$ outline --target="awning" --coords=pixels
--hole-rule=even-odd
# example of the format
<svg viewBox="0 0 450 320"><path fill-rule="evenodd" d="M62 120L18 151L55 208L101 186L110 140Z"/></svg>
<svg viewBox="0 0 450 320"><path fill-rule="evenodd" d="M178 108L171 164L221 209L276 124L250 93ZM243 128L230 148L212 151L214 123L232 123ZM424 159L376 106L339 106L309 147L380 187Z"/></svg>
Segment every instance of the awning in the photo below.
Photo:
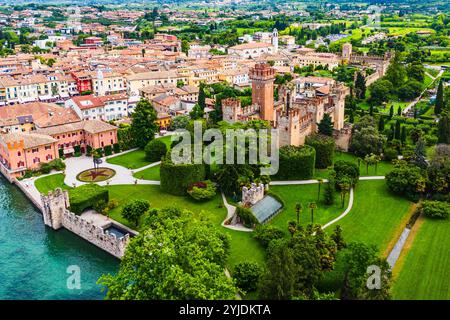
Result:
<svg viewBox="0 0 450 320"><path fill-rule="evenodd" d="M74 153L75 151L73 147L68 147L70 148L65 148L63 151L64 154Z"/></svg>
<svg viewBox="0 0 450 320"><path fill-rule="evenodd" d="M50 95L42 95L44 96L39 96L39 100L44 101L48 100L57 99L58 97L58 95L54 96Z"/></svg>
<svg viewBox="0 0 450 320"><path fill-rule="evenodd" d="M36 98L19 98L19 101L22 103L32 102L36 101Z"/></svg>
<svg viewBox="0 0 450 320"><path fill-rule="evenodd" d="M69 96L69 94L67 93L60 93L60 97L63 98L68 98Z"/></svg>

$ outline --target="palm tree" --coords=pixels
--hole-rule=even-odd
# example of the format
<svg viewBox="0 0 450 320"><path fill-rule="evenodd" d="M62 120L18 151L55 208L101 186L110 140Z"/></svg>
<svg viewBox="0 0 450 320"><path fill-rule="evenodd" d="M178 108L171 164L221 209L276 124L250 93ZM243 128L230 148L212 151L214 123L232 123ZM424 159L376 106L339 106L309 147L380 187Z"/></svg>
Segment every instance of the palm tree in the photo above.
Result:
<svg viewBox="0 0 450 320"><path fill-rule="evenodd" d="M297 216L297 225L301 224L300 223L300 213L301 213L303 208L301 203L296 203L295 208Z"/></svg>
<svg viewBox="0 0 450 320"><path fill-rule="evenodd" d="M342 205L341 203L342 208L344 207L345 203L345 198L346 196L349 192L351 184L350 183L348 180L343 179L343 180L339 185L341 192L341 197Z"/></svg>
<svg viewBox="0 0 450 320"><path fill-rule="evenodd" d="M314 209L318 208L317 207L316 203L314 202L310 202L308 207L311 209L311 225L315 224L314 223Z"/></svg>
<svg viewBox="0 0 450 320"><path fill-rule="evenodd" d="M323 179L318 179L318 196L317 201L321 200L320 199L320 196L321 186L323 183Z"/></svg>

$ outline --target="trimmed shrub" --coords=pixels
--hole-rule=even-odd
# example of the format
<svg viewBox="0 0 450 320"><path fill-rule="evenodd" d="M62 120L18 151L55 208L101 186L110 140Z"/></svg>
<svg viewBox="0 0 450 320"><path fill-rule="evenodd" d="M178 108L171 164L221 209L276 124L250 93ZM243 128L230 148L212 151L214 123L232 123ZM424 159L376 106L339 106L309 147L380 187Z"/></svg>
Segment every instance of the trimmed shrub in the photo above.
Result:
<svg viewBox="0 0 450 320"><path fill-rule="evenodd" d="M98 148L94 150L96 151L95 152L101 157L104 155L104 151L103 148Z"/></svg>
<svg viewBox="0 0 450 320"><path fill-rule="evenodd" d="M61 171L65 169L66 167L65 163L60 159L55 159L49 162L49 163L52 168L53 169L57 171Z"/></svg>
<svg viewBox="0 0 450 320"><path fill-rule="evenodd" d="M269 244L272 240L281 239L284 237L284 233L282 230L275 226L271 225L258 225L255 230L253 234L253 237L260 242L263 246L263 247L267 248Z"/></svg>
<svg viewBox="0 0 450 320"><path fill-rule="evenodd" d="M263 270L256 262L242 262L235 265L233 277L236 281L236 285L241 289L247 292L251 292L256 290L259 280L261 277Z"/></svg>
<svg viewBox="0 0 450 320"><path fill-rule="evenodd" d="M64 156L64 151L61 147L60 149L58 149L59 158L63 158Z"/></svg>
<svg viewBox="0 0 450 320"><path fill-rule="evenodd" d="M92 208L96 206L98 202L102 201L105 203L109 203L109 193L107 189L100 186L96 184L87 184L76 188L69 190L70 204L70 211L76 214L80 214L87 209Z"/></svg>
<svg viewBox="0 0 450 320"><path fill-rule="evenodd" d="M279 169L276 178L282 180L302 180L309 179L313 177L315 168L315 164L316 152L313 147L306 145L297 147L295 146L284 146L280 148L279 153Z"/></svg>
<svg viewBox="0 0 450 320"><path fill-rule="evenodd" d="M139 220L141 216L147 212L150 208L150 204L147 200L137 199L130 202L129 202L124 206L121 213L122 217L133 223L136 227L138 224Z"/></svg>
<svg viewBox="0 0 450 320"><path fill-rule="evenodd" d="M165 192L174 195L186 195L188 187L192 184L199 181L204 181L206 173L204 164L175 164L171 162L170 157L163 157L160 167L160 181L161 189Z"/></svg>
<svg viewBox="0 0 450 320"><path fill-rule="evenodd" d="M189 186L187 191L190 196L196 200L201 201L208 200L214 197L216 193L216 187L211 181L207 180L205 181L197 182Z"/></svg>
<svg viewBox="0 0 450 320"><path fill-rule="evenodd" d="M245 227L250 228L254 227L255 225L259 224L258 220L256 218L253 213L250 209L239 206L237 206L236 209L236 214L237 216Z"/></svg>
<svg viewBox="0 0 450 320"><path fill-rule="evenodd" d="M81 153L81 149L80 145L76 145L75 147L74 145L74 153L76 154L80 154Z"/></svg>
<svg viewBox="0 0 450 320"><path fill-rule="evenodd" d="M114 143L116 144L113 144L113 149L114 153L120 153L120 145L118 143Z"/></svg>
<svg viewBox="0 0 450 320"><path fill-rule="evenodd" d="M443 219L447 219L449 215L450 211L450 204L445 202L437 201L424 201L422 204L420 209L423 214L428 217L432 218Z"/></svg>
<svg viewBox="0 0 450 320"><path fill-rule="evenodd" d="M52 171L52 166L48 163L42 163L41 162L40 167L39 171L43 174L47 174L50 173L51 169Z"/></svg>
<svg viewBox="0 0 450 320"><path fill-rule="evenodd" d="M112 155L112 147L109 145L108 145L104 147L105 156L109 156Z"/></svg>
<svg viewBox="0 0 450 320"><path fill-rule="evenodd" d="M92 147L89 145L87 145L86 150L86 154L87 156L91 156L92 152Z"/></svg>
<svg viewBox="0 0 450 320"><path fill-rule="evenodd" d="M320 134L309 136L306 139L306 144L314 148L316 153L316 157L315 168L322 169L327 168L333 164L333 160L335 147L335 142L332 137Z"/></svg>
<svg viewBox="0 0 450 320"><path fill-rule="evenodd" d="M151 141L146 145L144 150L146 155L146 160L150 161L151 162L155 162L160 161L163 156L167 153L167 147L165 143L160 140L155 139Z"/></svg>

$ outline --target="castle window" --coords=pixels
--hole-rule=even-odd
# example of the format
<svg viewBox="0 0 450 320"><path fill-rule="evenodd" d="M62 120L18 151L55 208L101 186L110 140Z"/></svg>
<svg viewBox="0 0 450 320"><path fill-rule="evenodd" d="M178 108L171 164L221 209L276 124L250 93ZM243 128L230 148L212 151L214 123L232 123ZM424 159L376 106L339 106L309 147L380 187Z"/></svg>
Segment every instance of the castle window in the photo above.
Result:
<svg viewBox="0 0 450 320"><path fill-rule="evenodd" d="M20 158L21 155L21 152L19 150L17 154Z"/></svg>

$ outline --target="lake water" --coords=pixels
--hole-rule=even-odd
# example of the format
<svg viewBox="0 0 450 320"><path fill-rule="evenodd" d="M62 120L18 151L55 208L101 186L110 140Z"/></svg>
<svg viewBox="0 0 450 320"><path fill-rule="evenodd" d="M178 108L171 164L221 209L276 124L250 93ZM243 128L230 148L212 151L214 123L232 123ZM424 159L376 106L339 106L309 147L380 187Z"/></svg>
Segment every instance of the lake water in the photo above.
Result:
<svg viewBox="0 0 450 320"><path fill-rule="evenodd" d="M56 231L44 226L42 216L22 193L18 188L8 182L0 174L0 299L103 299L104 295L101 291L101 287L95 283L102 274L117 272L120 261L75 235L64 229ZM80 271L80 289L69 289L67 285L67 279L72 275L66 271L78 267Z"/></svg>

